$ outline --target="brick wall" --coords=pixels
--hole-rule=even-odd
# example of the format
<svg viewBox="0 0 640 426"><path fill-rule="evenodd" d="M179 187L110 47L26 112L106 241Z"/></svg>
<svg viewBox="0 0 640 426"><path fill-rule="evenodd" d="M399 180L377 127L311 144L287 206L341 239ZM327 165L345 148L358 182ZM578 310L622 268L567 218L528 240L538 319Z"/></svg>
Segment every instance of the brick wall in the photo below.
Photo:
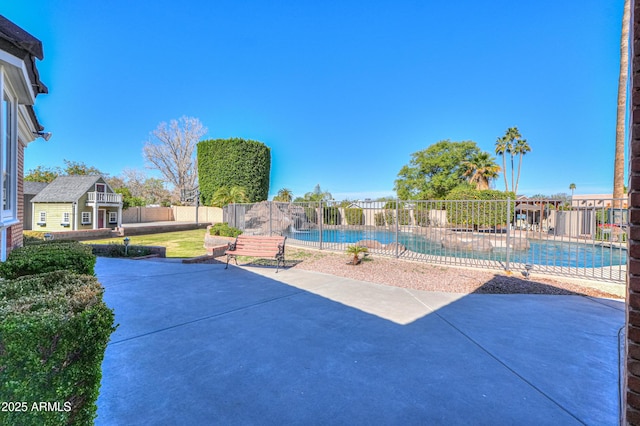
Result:
<svg viewBox="0 0 640 426"><path fill-rule="evenodd" d="M627 347L625 357L625 366L626 370L625 379L624 406L622 424L640 425L640 12L640 0L631 0L631 53L630 57L631 65L631 98L630 102L631 110L629 170L630 213L629 217L630 225L630 233L628 257L628 275L626 324L627 330Z"/></svg>

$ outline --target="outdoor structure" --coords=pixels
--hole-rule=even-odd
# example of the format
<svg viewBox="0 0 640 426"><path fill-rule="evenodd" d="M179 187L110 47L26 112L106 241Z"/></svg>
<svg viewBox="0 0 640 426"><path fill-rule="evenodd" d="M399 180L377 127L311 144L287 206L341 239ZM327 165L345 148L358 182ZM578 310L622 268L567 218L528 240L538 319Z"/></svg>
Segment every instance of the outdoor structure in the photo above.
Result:
<svg viewBox="0 0 640 426"><path fill-rule="evenodd" d="M50 134L43 132L44 127L39 123L33 108L37 95L48 93L48 89L40 80L35 61L43 59L43 50L41 42L4 17L0 15L0 92L2 99L0 107L0 187L2 208L0 210L0 261L4 261L11 250L22 245L22 238L24 210L23 190L24 148L38 137L50 138Z"/></svg>
<svg viewBox="0 0 640 426"><path fill-rule="evenodd" d="M32 221L34 230L45 231L63 231L120 227L122 223L122 195L115 193L102 176L89 175L85 176L59 176L32 198Z"/></svg>
<svg viewBox="0 0 640 426"><path fill-rule="evenodd" d="M23 226L23 230L33 230L33 213L31 200L43 189L49 184L42 182L38 182L24 181L23 190L23 203L24 207Z"/></svg>

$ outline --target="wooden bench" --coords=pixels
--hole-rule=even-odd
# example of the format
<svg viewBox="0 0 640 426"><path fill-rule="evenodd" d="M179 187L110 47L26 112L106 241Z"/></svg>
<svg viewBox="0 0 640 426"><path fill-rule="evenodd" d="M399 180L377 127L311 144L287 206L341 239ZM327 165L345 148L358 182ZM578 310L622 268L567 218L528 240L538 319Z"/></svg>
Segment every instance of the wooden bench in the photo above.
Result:
<svg viewBox="0 0 640 426"><path fill-rule="evenodd" d="M276 272L277 274L281 261L284 269L285 253L285 243L286 237L280 236L269 237L265 236L257 236L239 235L236 239L234 243L229 243L229 247L226 251L227 259L226 269L228 268L229 260L234 257L237 265L237 256L245 256L265 258L274 258L277 262L277 267Z"/></svg>

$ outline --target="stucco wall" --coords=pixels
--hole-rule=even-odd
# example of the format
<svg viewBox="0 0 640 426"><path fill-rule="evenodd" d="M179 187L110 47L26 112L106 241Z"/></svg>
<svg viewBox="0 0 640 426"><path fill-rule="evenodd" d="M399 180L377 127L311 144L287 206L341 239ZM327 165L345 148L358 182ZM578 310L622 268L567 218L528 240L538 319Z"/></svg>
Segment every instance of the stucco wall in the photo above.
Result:
<svg viewBox="0 0 640 426"><path fill-rule="evenodd" d="M131 207L123 211L122 223L141 223L163 221L173 221L174 219L173 211L171 207Z"/></svg>
<svg viewBox="0 0 640 426"><path fill-rule="evenodd" d="M219 223L223 221L223 212L221 208L215 207L200 206L198 209L198 222L203 223ZM176 221L187 222L196 222L196 210L195 206L172 206L174 216Z"/></svg>

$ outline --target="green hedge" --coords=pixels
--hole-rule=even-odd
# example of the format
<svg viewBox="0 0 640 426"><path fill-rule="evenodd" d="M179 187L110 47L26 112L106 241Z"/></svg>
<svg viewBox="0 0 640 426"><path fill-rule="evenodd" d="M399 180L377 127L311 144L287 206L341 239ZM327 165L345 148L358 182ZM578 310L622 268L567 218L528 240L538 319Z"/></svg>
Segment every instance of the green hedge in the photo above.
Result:
<svg viewBox="0 0 640 426"><path fill-rule="evenodd" d="M12 250L5 262L0 264L0 278L11 279L26 275L62 270L68 270L82 274L94 275L96 258L92 253L92 247L73 241L55 241L34 243Z"/></svg>
<svg viewBox="0 0 640 426"><path fill-rule="evenodd" d="M374 220L375 226L384 226L385 224L385 216L383 212L377 212L379 213L374 213Z"/></svg>
<svg viewBox="0 0 640 426"><path fill-rule="evenodd" d="M345 208L344 211L347 224L352 225L364 225L365 222L364 217L364 213L362 208Z"/></svg>
<svg viewBox="0 0 640 426"><path fill-rule="evenodd" d="M271 157L270 148L260 142L238 138L207 140L198 143L197 148L199 183L202 203L206 205L211 205L214 193L221 187L229 187L238 186L244 188L249 202L256 202L267 200L269 188Z"/></svg>
<svg viewBox="0 0 640 426"><path fill-rule="evenodd" d="M215 223L210 229L210 235L219 236L232 237L236 237L241 234L242 234L242 230L230 226L226 223Z"/></svg>
<svg viewBox="0 0 640 426"><path fill-rule="evenodd" d="M3 281L0 287L0 393L2 402L13 403L12 411L0 411L0 424L31 425L57 424L92 425L97 412L96 402L99 392L101 376L101 366L108 341L115 328L113 311L106 306L102 299L103 289L94 276L76 274L66 271L58 271Z"/></svg>
<svg viewBox="0 0 640 426"><path fill-rule="evenodd" d="M447 196L445 200L458 202L446 204L448 222L454 225L463 225L476 227L485 226L505 225L513 220L515 207L515 194L512 192L506 192L494 190L477 190L464 187L453 189ZM510 217L507 217L507 198L511 198Z"/></svg>
<svg viewBox="0 0 640 426"><path fill-rule="evenodd" d="M341 217L340 212L338 207L330 206L326 206L328 207L323 207L323 223L330 225L341 225Z"/></svg>

